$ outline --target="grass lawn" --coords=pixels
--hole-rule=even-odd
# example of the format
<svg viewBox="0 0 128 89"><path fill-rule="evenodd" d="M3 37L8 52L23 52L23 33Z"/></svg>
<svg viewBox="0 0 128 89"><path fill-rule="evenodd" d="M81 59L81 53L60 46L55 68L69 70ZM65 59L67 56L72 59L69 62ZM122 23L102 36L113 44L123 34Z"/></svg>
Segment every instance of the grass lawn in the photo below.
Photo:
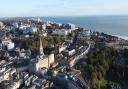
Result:
<svg viewBox="0 0 128 89"><path fill-rule="evenodd" d="M117 82L109 81L104 79L100 81L100 85L101 89L108 89L107 85L112 84L119 84Z"/></svg>
<svg viewBox="0 0 128 89"><path fill-rule="evenodd" d="M103 79L103 80L100 81L100 85L101 89L107 89L107 87L108 81Z"/></svg>

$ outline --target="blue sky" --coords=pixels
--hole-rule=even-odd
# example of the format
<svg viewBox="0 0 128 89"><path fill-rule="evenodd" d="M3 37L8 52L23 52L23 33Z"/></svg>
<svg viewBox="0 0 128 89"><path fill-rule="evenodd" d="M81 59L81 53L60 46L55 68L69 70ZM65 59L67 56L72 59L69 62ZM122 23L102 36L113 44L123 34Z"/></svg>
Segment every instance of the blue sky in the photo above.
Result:
<svg viewBox="0 0 128 89"><path fill-rule="evenodd" d="M128 0L1 0L0 3L0 17L8 17L25 16L71 16L88 15L124 15L128 14Z"/></svg>

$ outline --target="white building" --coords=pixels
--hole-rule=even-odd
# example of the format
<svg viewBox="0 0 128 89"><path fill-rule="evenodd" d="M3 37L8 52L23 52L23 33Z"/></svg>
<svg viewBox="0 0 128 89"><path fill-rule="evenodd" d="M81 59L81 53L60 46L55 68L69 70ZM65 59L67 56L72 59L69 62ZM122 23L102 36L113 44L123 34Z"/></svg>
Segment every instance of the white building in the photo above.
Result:
<svg viewBox="0 0 128 89"><path fill-rule="evenodd" d="M26 26L22 26L19 28L23 33L24 34L33 33L37 32L37 28L35 27Z"/></svg>
<svg viewBox="0 0 128 89"><path fill-rule="evenodd" d="M30 30L26 28L30 28L30 26L21 25L19 28L19 30L23 32L23 34L25 34L29 33Z"/></svg>
<svg viewBox="0 0 128 89"><path fill-rule="evenodd" d="M8 84L7 89L18 89L21 85L23 81L24 80L21 79L17 80L13 82L9 85Z"/></svg>
<svg viewBox="0 0 128 89"><path fill-rule="evenodd" d="M64 53L66 56L71 56L75 54L76 52L76 50L74 49L70 50L65 50Z"/></svg>
<svg viewBox="0 0 128 89"><path fill-rule="evenodd" d="M89 30L83 30L83 35L90 36L91 35L91 31Z"/></svg>
<svg viewBox="0 0 128 89"><path fill-rule="evenodd" d="M83 30L80 34L79 32L78 39L87 41L90 40L91 32L90 30Z"/></svg>
<svg viewBox="0 0 128 89"><path fill-rule="evenodd" d="M43 24L42 26L42 30L46 30L46 24Z"/></svg>
<svg viewBox="0 0 128 89"><path fill-rule="evenodd" d="M13 42L9 42L7 45L7 50L10 51L14 49L15 48L15 44Z"/></svg>
<svg viewBox="0 0 128 89"><path fill-rule="evenodd" d="M73 24L69 23L70 28L71 30L75 30L76 28L77 27Z"/></svg>
<svg viewBox="0 0 128 89"><path fill-rule="evenodd" d="M38 23L42 21L40 18L37 18Z"/></svg>
<svg viewBox="0 0 128 89"><path fill-rule="evenodd" d="M3 22L0 22L0 29L3 29L4 27L4 26Z"/></svg>
<svg viewBox="0 0 128 89"><path fill-rule="evenodd" d="M46 30L42 30L42 35L45 37L47 37L47 31Z"/></svg>
<svg viewBox="0 0 128 89"><path fill-rule="evenodd" d="M59 53L60 53L66 49L66 46L60 46L59 49Z"/></svg>
<svg viewBox="0 0 128 89"><path fill-rule="evenodd" d="M65 44L64 42L61 46L60 45L58 49L59 53L60 53L65 50L66 50L67 46L68 45L63 45Z"/></svg>
<svg viewBox="0 0 128 89"><path fill-rule="evenodd" d="M20 30L25 29L31 26L29 25L22 25L22 22L21 25L19 28Z"/></svg>
<svg viewBox="0 0 128 89"><path fill-rule="evenodd" d="M60 23L56 23L59 27L63 25Z"/></svg>
<svg viewBox="0 0 128 89"><path fill-rule="evenodd" d="M46 32L41 34L44 35L42 36L47 37L47 33Z"/></svg>
<svg viewBox="0 0 128 89"><path fill-rule="evenodd" d="M15 22L11 24L16 28L18 28L19 27L17 22Z"/></svg>
<svg viewBox="0 0 128 89"><path fill-rule="evenodd" d="M70 29L72 31L76 30L76 26L74 24L68 23L69 24L65 24L64 27L66 29Z"/></svg>
<svg viewBox="0 0 128 89"><path fill-rule="evenodd" d="M12 68L8 68L10 69L2 69L2 71L0 71L0 82L4 81L5 80L9 80L10 79L10 75L11 77L15 72L16 74L16 69Z"/></svg>
<svg viewBox="0 0 128 89"><path fill-rule="evenodd" d="M47 21L46 26L50 27L52 22L48 22Z"/></svg>
<svg viewBox="0 0 128 89"><path fill-rule="evenodd" d="M14 49L15 48L15 44L9 39L6 39L2 40L2 45L3 49L5 47L7 47L7 50L10 51Z"/></svg>
<svg viewBox="0 0 128 89"><path fill-rule="evenodd" d="M52 34L55 35L67 36L69 33L70 32L66 29L57 30L59 29L55 30L53 30Z"/></svg>
<svg viewBox="0 0 128 89"><path fill-rule="evenodd" d="M32 32L33 33L37 32L37 28L35 27L33 27L31 28Z"/></svg>
<svg viewBox="0 0 128 89"><path fill-rule="evenodd" d="M20 58L27 59L29 59L31 55L31 51L29 50L27 50L21 49L20 54Z"/></svg>

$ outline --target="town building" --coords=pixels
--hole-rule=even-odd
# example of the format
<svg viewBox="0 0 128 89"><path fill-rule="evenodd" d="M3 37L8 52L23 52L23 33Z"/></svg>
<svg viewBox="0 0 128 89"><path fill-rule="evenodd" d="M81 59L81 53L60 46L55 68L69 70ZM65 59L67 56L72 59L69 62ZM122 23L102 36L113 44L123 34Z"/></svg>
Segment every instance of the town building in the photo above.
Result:
<svg viewBox="0 0 128 89"><path fill-rule="evenodd" d="M21 49L20 53L18 54L20 54L19 57L25 59L29 59L31 55L31 51L29 50Z"/></svg>
<svg viewBox="0 0 128 89"><path fill-rule="evenodd" d="M18 89L21 85L23 81L22 79L17 79L19 80L16 80L12 82L7 86L6 85L6 89Z"/></svg>
<svg viewBox="0 0 128 89"><path fill-rule="evenodd" d="M42 45L42 41L40 37L40 42L39 55L36 59L32 59L30 65L30 71L31 69L37 71L38 71L42 69L43 68L49 68L54 62L54 54L52 53L48 55L44 55L43 46ZM33 65L34 67L35 68L32 67Z"/></svg>
<svg viewBox="0 0 128 89"><path fill-rule="evenodd" d="M65 50L66 50L67 46L67 44L66 46L64 42L62 45L58 46L58 53L60 53Z"/></svg>
<svg viewBox="0 0 128 89"><path fill-rule="evenodd" d="M42 30L46 30L46 24L43 24L42 26Z"/></svg>
<svg viewBox="0 0 128 89"><path fill-rule="evenodd" d="M15 44L10 40L12 39L4 38L6 39L2 39L1 47L4 49L7 48L8 51L10 51L14 49L15 48Z"/></svg>
<svg viewBox="0 0 128 89"><path fill-rule="evenodd" d="M67 50L63 51L63 54L66 56L71 56L75 54L76 52L76 50L74 49L69 49L71 50Z"/></svg>
<svg viewBox="0 0 128 89"><path fill-rule="evenodd" d="M70 32L66 29L60 29L62 30L57 29L55 30L53 30L52 33L54 35L67 36L69 33Z"/></svg>
<svg viewBox="0 0 128 89"><path fill-rule="evenodd" d="M19 26L17 22L15 22L11 24L16 28L20 27Z"/></svg>
<svg viewBox="0 0 128 89"><path fill-rule="evenodd" d="M4 68L0 69L0 84L2 81L9 80L11 78L14 73L16 73L16 69L14 68Z"/></svg>
<svg viewBox="0 0 128 89"><path fill-rule="evenodd" d="M74 24L68 23L69 24L65 24L62 26L66 29L71 29L72 31L76 30L76 26Z"/></svg>
<svg viewBox="0 0 128 89"><path fill-rule="evenodd" d="M30 25L24 26L26 25L21 25L19 29L20 29L20 32L21 30L23 34L26 34L33 33L37 32L37 28L35 27L31 27Z"/></svg>
<svg viewBox="0 0 128 89"><path fill-rule="evenodd" d="M48 35L46 30L42 30L42 34L44 37L48 37L46 36Z"/></svg>
<svg viewBox="0 0 128 89"><path fill-rule="evenodd" d="M3 22L0 22L0 29L3 29L4 27L4 26Z"/></svg>

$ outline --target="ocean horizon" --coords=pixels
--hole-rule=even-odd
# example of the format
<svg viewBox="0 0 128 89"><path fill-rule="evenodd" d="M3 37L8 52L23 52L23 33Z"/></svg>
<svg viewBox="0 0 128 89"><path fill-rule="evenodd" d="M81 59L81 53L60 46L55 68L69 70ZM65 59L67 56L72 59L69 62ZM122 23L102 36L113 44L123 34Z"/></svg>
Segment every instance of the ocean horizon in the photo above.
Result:
<svg viewBox="0 0 128 89"><path fill-rule="evenodd" d="M67 16L63 17L65 16L59 17L60 16L56 17L58 16L54 17L43 17L41 18L45 21L50 21L60 23L65 23L63 24L70 23L77 25L75 26L81 27L85 29L94 31L103 32L107 34L117 35L124 36L128 36L128 15L123 15L119 16Z"/></svg>

